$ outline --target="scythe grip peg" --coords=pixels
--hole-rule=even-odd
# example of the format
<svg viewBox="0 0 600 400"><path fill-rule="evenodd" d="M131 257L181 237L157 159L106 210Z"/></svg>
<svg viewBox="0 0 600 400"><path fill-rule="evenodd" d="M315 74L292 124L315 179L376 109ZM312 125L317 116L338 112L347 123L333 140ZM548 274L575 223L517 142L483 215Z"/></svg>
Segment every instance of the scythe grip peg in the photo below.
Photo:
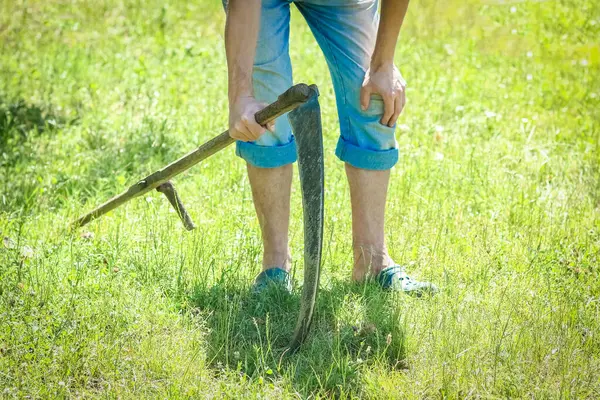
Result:
<svg viewBox="0 0 600 400"><path fill-rule="evenodd" d="M164 194L179 216L186 230L191 231L196 227L184 206L173 184L169 180L168 182L163 183L156 188L157 191Z"/></svg>

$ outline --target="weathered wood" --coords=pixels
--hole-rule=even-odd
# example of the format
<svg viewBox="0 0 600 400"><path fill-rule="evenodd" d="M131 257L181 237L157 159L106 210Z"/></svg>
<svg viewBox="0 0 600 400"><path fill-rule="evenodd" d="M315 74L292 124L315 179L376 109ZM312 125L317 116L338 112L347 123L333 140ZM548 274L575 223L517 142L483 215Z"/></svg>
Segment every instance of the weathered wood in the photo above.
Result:
<svg viewBox="0 0 600 400"><path fill-rule="evenodd" d="M173 184L169 180L156 188L157 191L164 194L177 213L181 220L186 230L190 231L195 229L195 225L192 220L178 194Z"/></svg>
<svg viewBox="0 0 600 400"><path fill-rule="evenodd" d="M114 197L73 222L73 227L80 227L118 207L130 200L151 191L172 178L192 167L201 161L221 150L234 142L227 130L184 156L139 181L130 187L124 192ZM265 125L280 116L294 109L308 100L311 91L307 84L298 84L293 86L285 92L274 102L255 114L256 121L261 125Z"/></svg>

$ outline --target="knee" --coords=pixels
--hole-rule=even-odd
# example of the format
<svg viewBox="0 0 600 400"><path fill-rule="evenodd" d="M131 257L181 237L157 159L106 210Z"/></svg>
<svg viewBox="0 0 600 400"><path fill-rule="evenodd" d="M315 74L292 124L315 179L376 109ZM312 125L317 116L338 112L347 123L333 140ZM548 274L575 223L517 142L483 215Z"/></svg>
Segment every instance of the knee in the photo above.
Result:
<svg viewBox="0 0 600 400"><path fill-rule="evenodd" d="M336 150L336 154L339 159L357 168L376 170L386 170L392 168L398 160L398 146L395 137L395 126L391 127L381 124L380 120L383 113L383 101L380 96L372 96L369 106L365 111L361 108L358 94L345 102L339 112L340 116L340 137Z"/></svg>

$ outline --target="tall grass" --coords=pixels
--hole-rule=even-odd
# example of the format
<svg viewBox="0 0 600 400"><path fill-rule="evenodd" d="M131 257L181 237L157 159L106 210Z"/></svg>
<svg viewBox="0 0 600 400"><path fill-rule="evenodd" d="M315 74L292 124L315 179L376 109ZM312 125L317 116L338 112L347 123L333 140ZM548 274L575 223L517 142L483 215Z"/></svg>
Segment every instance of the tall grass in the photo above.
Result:
<svg viewBox="0 0 600 400"><path fill-rule="evenodd" d="M222 37L224 15L218 2L104 0L97 2L45 0L0 2L0 250L0 396L8 398L93 397L153 398L224 397L509 398L600 398L600 279L600 143L600 5L594 1L413 2L401 35L396 61L408 82L408 106L398 125L401 160L392 172L386 232L391 255L416 276L436 282L443 290L434 298L416 299L350 283L351 255L349 198L342 167L332 153L338 133L333 91L323 57L299 14L293 13L291 53L296 81L319 84L326 145L326 215L323 280L312 335L301 351L292 356L284 352L295 322L302 276L302 215L299 186L293 186L291 239L296 287L290 298L274 292L258 298L249 294L249 284L260 269L261 243L243 163L229 149L207 160L175 182L199 229L187 234L164 199L155 194L134 201L77 232L68 231L68 221L226 128L226 73Z"/></svg>

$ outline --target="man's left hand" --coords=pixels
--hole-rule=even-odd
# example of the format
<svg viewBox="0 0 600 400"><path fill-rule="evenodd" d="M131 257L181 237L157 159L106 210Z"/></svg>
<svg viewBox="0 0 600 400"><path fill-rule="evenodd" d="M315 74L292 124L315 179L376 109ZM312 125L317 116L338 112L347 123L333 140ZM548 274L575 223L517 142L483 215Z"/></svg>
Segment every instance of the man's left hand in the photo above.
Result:
<svg viewBox="0 0 600 400"><path fill-rule="evenodd" d="M391 127L395 124L404 107L406 100L405 93L406 83L404 79L397 68L393 63L388 63L376 68L371 67L366 73L362 86L360 96L361 106L364 112L369 106L371 94L378 94L382 97L384 104L384 113L379 123Z"/></svg>

